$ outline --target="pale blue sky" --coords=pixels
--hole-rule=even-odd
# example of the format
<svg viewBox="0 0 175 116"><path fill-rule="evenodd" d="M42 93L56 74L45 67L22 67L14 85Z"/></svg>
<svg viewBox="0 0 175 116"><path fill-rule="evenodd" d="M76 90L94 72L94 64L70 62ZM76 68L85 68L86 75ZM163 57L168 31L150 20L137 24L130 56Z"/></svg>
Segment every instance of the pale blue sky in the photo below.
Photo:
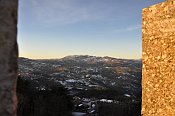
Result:
<svg viewBox="0 0 175 116"><path fill-rule="evenodd" d="M19 12L18 33L19 55L20 56L31 58L60 58L69 55L86 55L105 56L109 56L119 58L141 58L142 47L141 28L141 9L157 3L163 2L165 0L19 0Z"/></svg>

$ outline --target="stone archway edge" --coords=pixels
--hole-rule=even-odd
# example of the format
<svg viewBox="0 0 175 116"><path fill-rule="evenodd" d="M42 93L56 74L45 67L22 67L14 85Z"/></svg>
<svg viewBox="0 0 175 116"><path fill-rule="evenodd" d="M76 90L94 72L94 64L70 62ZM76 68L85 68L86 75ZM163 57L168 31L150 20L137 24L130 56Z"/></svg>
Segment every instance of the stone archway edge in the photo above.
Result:
<svg viewBox="0 0 175 116"><path fill-rule="evenodd" d="M18 65L17 60L18 56L17 37L17 18L18 4L18 0L0 0L0 116L16 116L16 102L17 104L16 95L16 88L15 90L17 75L17 67Z"/></svg>
<svg viewBox="0 0 175 116"><path fill-rule="evenodd" d="M168 0L166 1L152 6L147 8L143 9L142 14L142 58L143 62L142 75L142 115L145 116L175 116L175 0Z"/></svg>

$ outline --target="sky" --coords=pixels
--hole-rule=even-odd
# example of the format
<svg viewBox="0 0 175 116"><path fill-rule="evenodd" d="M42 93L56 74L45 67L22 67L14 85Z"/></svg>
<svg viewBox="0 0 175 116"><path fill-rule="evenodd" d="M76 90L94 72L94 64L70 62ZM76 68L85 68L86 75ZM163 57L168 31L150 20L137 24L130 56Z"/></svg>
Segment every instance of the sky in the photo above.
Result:
<svg viewBox="0 0 175 116"><path fill-rule="evenodd" d="M65 56L72 55L83 55L104 56L108 56L117 58L134 59L140 59L142 56L142 44L141 25L142 9L150 6L165 1L163 0L19 0L18 27L18 34L19 56L24 57L35 59L42 59L61 58Z"/></svg>

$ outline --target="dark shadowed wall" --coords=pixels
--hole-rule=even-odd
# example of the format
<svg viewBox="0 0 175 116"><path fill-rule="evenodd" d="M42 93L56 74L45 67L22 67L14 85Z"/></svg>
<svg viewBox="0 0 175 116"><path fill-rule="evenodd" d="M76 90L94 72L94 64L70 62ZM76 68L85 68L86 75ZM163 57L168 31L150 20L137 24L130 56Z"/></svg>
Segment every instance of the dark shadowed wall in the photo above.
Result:
<svg viewBox="0 0 175 116"><path fill-rule="evenodd" d="M17 41L17 16L18 0L0 0L0 116L16 116L16 102L17 104L15 88L16 84L17 74L17 60L18 56Z"/></svg>

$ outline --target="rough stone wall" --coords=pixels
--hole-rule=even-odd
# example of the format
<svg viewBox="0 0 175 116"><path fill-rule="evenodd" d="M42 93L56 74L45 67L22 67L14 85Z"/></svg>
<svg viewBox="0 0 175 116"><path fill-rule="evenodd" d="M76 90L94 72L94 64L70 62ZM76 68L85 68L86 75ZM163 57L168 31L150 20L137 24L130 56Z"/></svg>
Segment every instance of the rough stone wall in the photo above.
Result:
<svg viewBox="0 0 175 116"><path fill-rule="evenodd" d="M0 116L16 116L16 101L17 103L16 97L15 90L17 75L17 64L18 52L16 39L17 37L17 14L18 0L0 0Z"/></svg>
<svg viewBox="0 0 175 116"><path fill-rule="evenodd" d="M142 115L145 116L175 116L175 0L168 0L164 2L144 9L143 8L142 15L142 50L143 65L142 80Z"/></svg>

